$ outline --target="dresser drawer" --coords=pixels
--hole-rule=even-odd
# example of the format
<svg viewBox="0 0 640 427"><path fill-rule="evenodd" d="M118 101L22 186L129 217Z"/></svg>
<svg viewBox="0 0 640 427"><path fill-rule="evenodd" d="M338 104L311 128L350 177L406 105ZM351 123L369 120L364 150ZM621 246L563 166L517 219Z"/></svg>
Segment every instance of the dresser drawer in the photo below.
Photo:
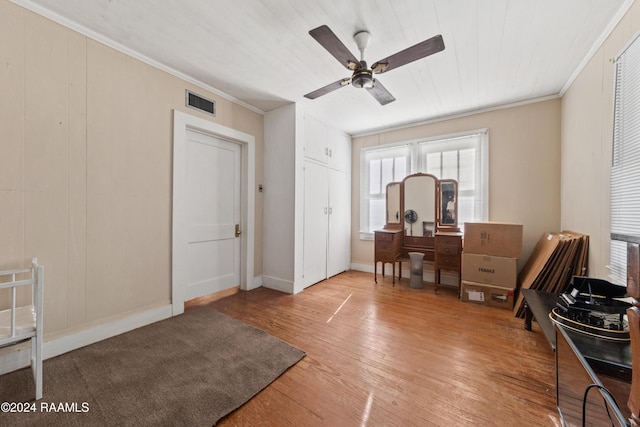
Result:
<svg viewBox="0 0 640 427"><path fill-rule="evenodd" d="M439 241L437 248L437 253L440 255L460 255L461 251L461 249L459 245L444 244L440 244L440 242Z"/></svg>
<svg viewBox="0 0 640 427"><path fill-rule="evenodd" d="M437 267L440 268L445 269L449 268L458 269L460 264L460 259L461 259L459 255L443 255L439 253L437 256Z"/></svg>
<svg viewBox="0 0 640 427"><path fill-rule="evenodd" d="M375 233L375 241L378 242L390 242L394 240L394 235L395 237L397 233L376 232Z"/></svg>
<svg viewBox="0 0 640 427"><path fill-rule="evenodd" d="M418 247L433 248L435 245L435 237L411 236L404 236L404 246L409 247Z"/></svg>
<svg viewBox="0 0 640 427"><path fill-rule="evenodd" d="M437 236L438 244L447 245L457 245L455 246L461 245L462 240L461 236L455 235L446 235L438 234Z"/></svg>
<svg viewBox="0 0 640 427"><path fill-rule="evenodd" d="M375 249L378 253L385 252L392 252L394 248L394 243L391 241L382 241L378 240L375 244Z"/></svg>

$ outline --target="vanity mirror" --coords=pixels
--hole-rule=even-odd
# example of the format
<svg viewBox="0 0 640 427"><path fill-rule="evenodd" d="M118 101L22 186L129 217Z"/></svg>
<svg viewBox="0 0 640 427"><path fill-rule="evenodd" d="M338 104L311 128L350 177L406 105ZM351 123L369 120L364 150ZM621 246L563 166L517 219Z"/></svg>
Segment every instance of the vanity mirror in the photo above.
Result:
<svg viewBox="0 0 640 427"><path fill-rule="evenodd" d="M439 180L439 214L438 229L445 229L448 231L459 231L458 222L458 203L457 199L458 189L458 184L456 180L450 179Z"/></svg>
<svg viewBox="0 0 640 427"><path fill-rule="evenodd" d="M435 176L428 174L415 174L406 177L403 183L403 201L404 223L405 235L416 237L433 237L435 234L435 229L437 213L436 205L437 197L437 180Z"/></svg>
<svg viewBox="0 0 640 427"><path fill-rule="evenodd" d="M386 229L401 229L401 189L402 183L398 182L392 182L386 185L386 223L384 227Z"/></svg>

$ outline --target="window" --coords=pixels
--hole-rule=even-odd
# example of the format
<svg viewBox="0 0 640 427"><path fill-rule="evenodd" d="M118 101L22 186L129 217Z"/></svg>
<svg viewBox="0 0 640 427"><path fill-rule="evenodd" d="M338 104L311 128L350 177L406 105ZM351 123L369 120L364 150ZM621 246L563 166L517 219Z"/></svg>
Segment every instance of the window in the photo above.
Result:
<svg viewBox="0 0 640 427"><path fill-rule="evenodd" d="M406 176L410 174L411 147L407 145L363 150L361 158L361 224L367 224L367 231L381 229L386 221L386 185L391 182L401 181Z"/></svg>
<svg viewBox="0 0 640 427"><path fill-rule="evenodd" d="M488 216L488 135L487 129L461 134L408 142L401 144L366 148L361 151L361 202L360 227L361 239L372 239L374 230L381 229L385 223L386 185L390 182L400 181L410 174L420 172L432 174L441 179L454 179L458 181L458 214L460 227L467 221L485 221Z"/></svg>
<svg viewBox="0 0 640 427"><path fill-rule="evenodd" d="M640 43L635 39L616 60L616 66L613 135L611 174L611 199L610 208L611 216L610 281L617 284L626 285L626 240L640 239L640 132L638 127L640 123L640 88L637 77L640 73Z"/></svg>

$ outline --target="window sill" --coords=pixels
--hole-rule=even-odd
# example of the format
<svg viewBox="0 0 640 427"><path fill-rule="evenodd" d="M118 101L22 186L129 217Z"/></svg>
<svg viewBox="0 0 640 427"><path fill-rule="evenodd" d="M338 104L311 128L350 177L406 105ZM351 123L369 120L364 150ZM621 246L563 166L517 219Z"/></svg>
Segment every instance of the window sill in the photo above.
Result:
<svg viewBox="0 0 640 427"><path fill-rule="evenodd" d="M373 241L374 239L374 233L370 232L362 232L361 230L360 235L360 240L369 241Z"/></svg>

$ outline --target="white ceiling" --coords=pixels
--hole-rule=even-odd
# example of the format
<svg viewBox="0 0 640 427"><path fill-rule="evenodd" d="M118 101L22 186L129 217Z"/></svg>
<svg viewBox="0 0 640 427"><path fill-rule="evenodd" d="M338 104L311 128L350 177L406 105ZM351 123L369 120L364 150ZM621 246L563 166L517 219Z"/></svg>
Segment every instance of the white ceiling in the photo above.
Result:
<svg viewBox="0 0 640 427"><path fill-rule="evenodd" d="M360 134L383 128L436 119L528 100L559 95L634 0L209 0L13 0L15 2L133 55L237 99L259 111L266 112L290 102L299 102L311 114L352 134ZM380 75L379 79L397 100L383 107L364 90L348 86L314 100L303 98L304 94L351 74L309 35L308 31L323 24L328 25L356 57L360 56L352 36L358 31L367 29L373 36L364 57L369 64L437 34L443 34L445 51Z"/></svg>

